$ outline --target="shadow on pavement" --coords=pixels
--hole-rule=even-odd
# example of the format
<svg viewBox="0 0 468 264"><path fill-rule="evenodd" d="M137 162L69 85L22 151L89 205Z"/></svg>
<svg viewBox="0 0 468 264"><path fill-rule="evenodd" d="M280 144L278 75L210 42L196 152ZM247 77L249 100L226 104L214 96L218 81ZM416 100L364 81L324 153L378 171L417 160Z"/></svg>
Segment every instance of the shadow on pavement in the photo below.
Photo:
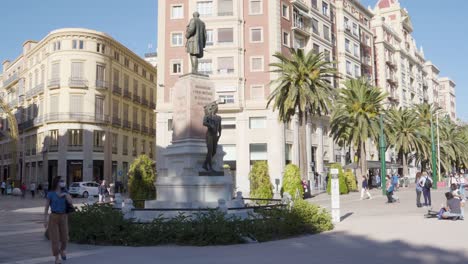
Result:
<svg viewBox="0 0 468 264"><path fill-rule="evenodd" d="M100 263L110 263L114 264L125 263L164 263L219 264L250 263L261 264L290 263L298 261L302 263L324 263L337 264L341 263L404 264L457 264L468 263L468 256L463 252L451 251L430 246L414 245L398 240L386 242L370 240L362 236L350 235L345 232L331 232L329 233L258 244L240 245L213 247L181 247L169 246L136 248L122 247L107 247L93 255L75 258L71 258L67 263L91 263L98 258ZM426 242L421 237L421 243Z"/></svg>

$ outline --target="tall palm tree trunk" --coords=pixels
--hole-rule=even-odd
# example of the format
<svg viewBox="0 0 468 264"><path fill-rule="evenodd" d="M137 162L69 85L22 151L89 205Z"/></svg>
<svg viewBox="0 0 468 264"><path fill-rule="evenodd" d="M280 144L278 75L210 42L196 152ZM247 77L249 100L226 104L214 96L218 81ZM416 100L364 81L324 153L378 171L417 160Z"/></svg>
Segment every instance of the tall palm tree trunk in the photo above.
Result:
<svg viewBox="0 0 468 264"><path fill-rule="evenodd" d="M298 135L299 153L299 166L301 174L301 178L304 180L307 180L308 173L307 154L307 144L306 140L307 136L306 129L306 121L304 120L300 120L303 122L300 122L299 127Z"/></svg>
<svg viewBox="0 0 468 264"><path fill-rule="evenodd" d="M405 154L404 152L402 156L403 168L403 175L402 175L403 177L408 176L409 172L408 171L407 156L406 152Z"/></svg>

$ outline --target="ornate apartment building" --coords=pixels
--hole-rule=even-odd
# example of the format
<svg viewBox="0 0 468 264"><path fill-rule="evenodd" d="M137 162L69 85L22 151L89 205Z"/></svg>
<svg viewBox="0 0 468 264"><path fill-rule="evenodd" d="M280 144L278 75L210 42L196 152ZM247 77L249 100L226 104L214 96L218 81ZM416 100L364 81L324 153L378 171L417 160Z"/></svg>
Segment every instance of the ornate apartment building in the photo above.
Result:
<svg viewBox="0 0 468 264"><path fill-rule="evenodd" d="M432 62L426 61L422 47L417 47L416 42L412 35L414 29L408 11L404 8L402 8L398 0L379 0L373 10L374 16L372 20L372 28L375 39L375 59L377 71L376 81L378 86L385 89L389 94L389 102L397 106L408 107L415 104L425 103L432 103L445 109L452 119L455 120L455 93L453 88L453 93L448 89L444 89L440 85L440 80L438 76L440 71ZM446 91L447 97L441 98L443 91ZM446 87L455 86L452 81Z"/></svg>
<svg viewBox="0 0 468 264"><path fill-rule="evenodd" d="M456 109L455 90L456 85L454 81L447 77L442 77L444 78L439 78L439 97L438 99L439 105L450 118L453 122L457 121Z"/></svg>
<svg viewBox="0 0 468 264"><path fill-rule="evenodd" d="M20 133L20 142L18 148L19 158L17 180L21 179L28 183L33 182L47 182L57 175L65 177L68 183L75 181L107 180L125 182L129 165L136 156L144 153L154 159L155 147L156 69L110 36L104 33L86 29L67 28L53 31L39 41L25 41L21 55L13 61L3 61L3 84L0 90L16 115ZM0 179L6 179L13 168L10 166L12 157L9 151L7 132L9 126L4 113L1 114L2 136L0 143Z"/></svg>

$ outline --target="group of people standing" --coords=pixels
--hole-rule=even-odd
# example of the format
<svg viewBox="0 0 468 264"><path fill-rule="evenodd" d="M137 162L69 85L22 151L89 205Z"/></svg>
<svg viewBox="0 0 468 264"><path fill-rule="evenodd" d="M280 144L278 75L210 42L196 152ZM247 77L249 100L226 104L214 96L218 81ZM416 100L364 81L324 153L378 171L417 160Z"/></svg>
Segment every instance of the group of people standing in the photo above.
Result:
<svg viewBox="0 0 468 264"><path fill-rule="evenodd" d="M37 186L35 182L30 183L28 187L24 182L20 184L19 189L21 192L21 198L25 198L28 191L30 192L32 198L35 198L36 194L40 196L45 198L47 193L47 185L44 185L40 182ZM11 182L2 181L0 184L0 190L1 195L5 195L12 194L13 190L15 189L15 185L14 182L9 183Z"/></svg>
<svg viewBox="0 0 468 264"><path fill-rule="evenodd" d="M415 181L416 185L416 203L417 207L422 207L421 200L421 194L423 194L424 200L424 206L430 207L432 206L431 197L431 190L433 183L433 178L429 177L428 173L424 171L425 172L417 172Z"/></svg>

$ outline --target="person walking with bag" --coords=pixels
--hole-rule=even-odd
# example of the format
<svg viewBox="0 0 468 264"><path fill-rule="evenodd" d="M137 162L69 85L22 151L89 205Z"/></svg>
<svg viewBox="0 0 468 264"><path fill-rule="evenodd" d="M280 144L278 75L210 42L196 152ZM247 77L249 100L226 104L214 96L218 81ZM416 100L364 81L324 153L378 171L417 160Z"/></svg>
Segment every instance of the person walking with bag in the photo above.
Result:
<svg viewBox="0 0 468 264"><path fill-rule="evenodd" d="M429 177L427 172L424 171L420 180L419 179L419 183L422 187L423 194L425 203L424 205L430 207L431 207L431 190L433 182L432 178Z"/></svg>
<svg viewBox="0 0 468 264"><path fill-rule="evenodd" d="M61 263L61 260L66 260L66 251L68 240L68 218L67 214L73 206L71 196L67 193L66 193L61 190L67 186L60 176L58 176L53 179L51 188L47 195L47 199L44 211L44 226L48 231L48 235L51 242L52 253L55 258L55 264ZM51 213L49 216L49 207L51 209Z"/></svg>

